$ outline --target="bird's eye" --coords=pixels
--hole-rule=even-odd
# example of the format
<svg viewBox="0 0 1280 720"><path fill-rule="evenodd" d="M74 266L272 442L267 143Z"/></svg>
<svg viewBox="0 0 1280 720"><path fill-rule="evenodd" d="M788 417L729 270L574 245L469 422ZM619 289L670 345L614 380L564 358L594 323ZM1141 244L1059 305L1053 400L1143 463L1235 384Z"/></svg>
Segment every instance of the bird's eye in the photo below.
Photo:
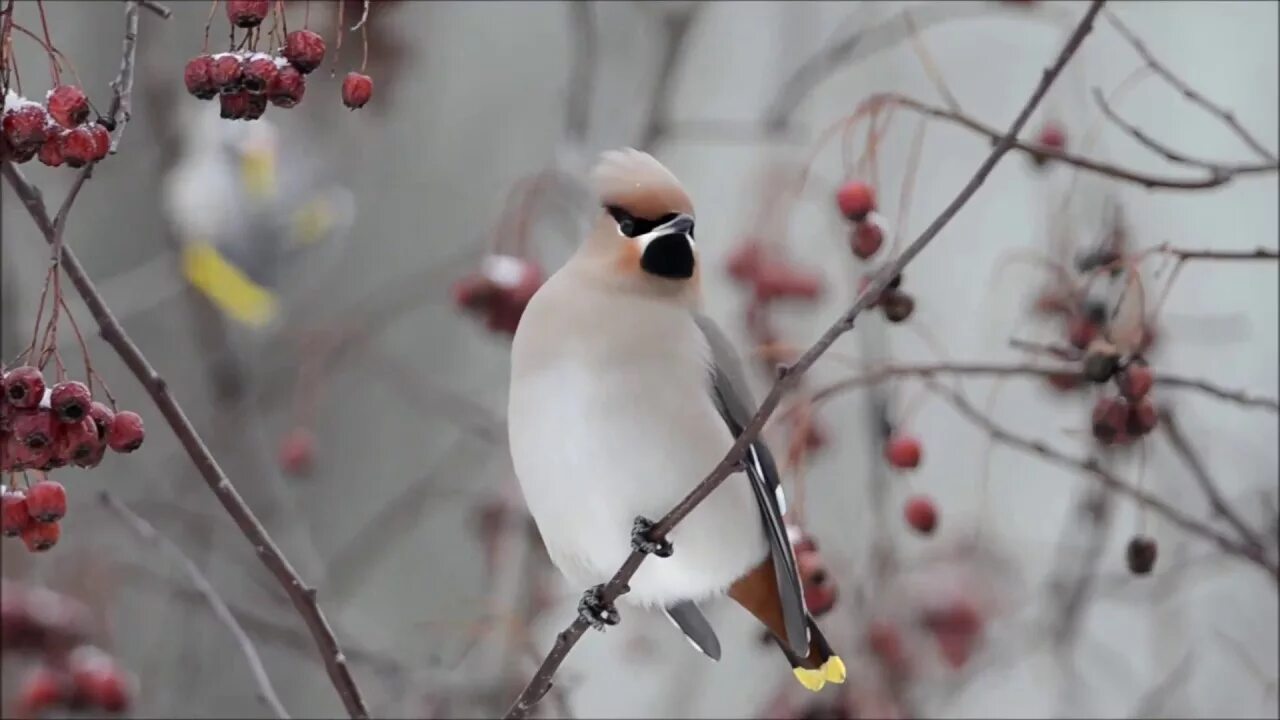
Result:
<svg viewBox="0 0 1280 720"><path fill-rule="evenodd" d="M634 237L641 233L640 224L636 218L621 208L614 206L609 206L605 208L618 224L619 230L622 234L628 237Z"/></svg>

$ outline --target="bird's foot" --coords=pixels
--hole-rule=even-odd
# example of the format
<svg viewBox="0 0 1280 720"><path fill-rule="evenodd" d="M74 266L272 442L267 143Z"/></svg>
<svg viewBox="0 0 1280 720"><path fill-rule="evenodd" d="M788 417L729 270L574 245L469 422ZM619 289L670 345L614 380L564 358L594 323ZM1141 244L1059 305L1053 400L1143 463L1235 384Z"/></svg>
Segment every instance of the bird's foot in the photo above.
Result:
<svg viewBox="0 0 1280 720"><path fill-rule="evenodd" d="M593 587L584 592L578 607L579 616L597 630L603 631L605 627L617 625L620 621L620 616L613 602L605 602L603 598L603 591L605 586L601 584Z"/></svg>
<svg viewBox="0 0 1280 720"><path fill-rule="evenodd" d="M631 538L631 545L634 550L646 554L652 554L662 558L670 557L673 552L673 546L668 540L654 541L650 540L650 534L654 526L653 522L641 516L637 516L633 523Z"/></svg>

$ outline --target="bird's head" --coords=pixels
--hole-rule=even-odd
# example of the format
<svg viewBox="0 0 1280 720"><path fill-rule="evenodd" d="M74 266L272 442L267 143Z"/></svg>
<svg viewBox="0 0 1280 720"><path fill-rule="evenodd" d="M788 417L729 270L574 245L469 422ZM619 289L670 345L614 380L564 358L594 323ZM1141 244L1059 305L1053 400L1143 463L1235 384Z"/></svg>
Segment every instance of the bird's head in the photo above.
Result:
<svg viewBox="0 0 1280 720"><path fill-rule="evenodd" d="M578 254L578 259L599 279L624 289L667 297L696 298L699 274L692 202L676 177L649 154L628 148L604 152L592 172L592 179L598 203L591 229Z"/></svg>

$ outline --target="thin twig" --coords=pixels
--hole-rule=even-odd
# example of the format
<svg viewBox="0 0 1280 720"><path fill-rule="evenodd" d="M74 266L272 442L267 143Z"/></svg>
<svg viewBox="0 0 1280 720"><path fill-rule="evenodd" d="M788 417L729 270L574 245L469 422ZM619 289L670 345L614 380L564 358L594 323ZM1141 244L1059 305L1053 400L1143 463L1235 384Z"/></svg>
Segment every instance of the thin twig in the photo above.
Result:
<svg viewBox="0 0 1280 720"><path fill-rule="evenodd" d="M662 53L651 94L649 107L637 147L643 150L650 150L665 136L670 115L669 111L671 96L674 91L672 83L686 44L690 29L703 6L696 4L664 16L665 35Z"/></svg>
<svg viewBox="0 0 1280 720"><path fill-rule="evenodd" d="M1188 165L1206 170L1212 173L1223 174L1230 172L1229 167L1221 163L1193 158L1156 140L1135 125L1124 119L1109 105L1100 89L1095 87L1092 91L1095 102L1106 118L1115 124L1141 144L1161 156L1172 162Z"/></svg>
<svg viewBox="0 0 1280 720"><path fill-rule="evenodd" d="M368 712L332 630L317 602L317 591L303 582L222 470L170 391L167 384L128 335L105 302L72 250L64 245L61 249L60 264L97 323L102 337L116 352L146 390L184 448L197 470L251 544L262 561L280 583L309 629L319 648L327 671L349 714L354 718L367 718ZM111 115L117 122L113 142L118 141L129 119L129 94L132 90L139 3L131 0L126 5L126 35L120 73L112 85ZM3 163L3 174L49 245L55 245L61 228L50 220L42 195L12 163ZM88 177L93 166L89 165L78 176L68 201ZM70 209L70 202L64 202L59 215L64 222Z"/></svg>
<svg viewBox="0 0 1280 720"><path fill-rule="evenodd" d="M1180 455L1205 495L1213 510L1235 529L1240 538L1250 545L1260 550L1264 547L1260 538L1228 504L1217 485L1209 474L1199 456L1191 446L1173 413L1167 410L1160 411L1160 425L1174 450Z"/></svg>
<svg viewBox="0 0 1280 720"><path fill-rule="evenodd" d="M589 131L591 102L594 96L594 80L597 63L597 38L594 3L570 0L566 3L573 39L572 60L570 69L565 121L566 136L573 143L584 144Z"/></svg>
<svg viewBox="0 0 1280 720"><path fill-rule="evenodd" d="M1276 172L1280 168L1280 164L1273 160L1267 162L1222 166L1211 171L1201 178L1180 178L1147 174L1061 150L1029 142L1015 141L1014 148L1031 156L1052 159L1107 177L1140 185L1148 189L1158 188L1182 190L1196 190L1221 186L1238 176ZM887 93L877 96L880 101L893 103L927 115L959 125L982 135L994 142L1000 138L1000 131L965 114L929 104L895 93Z"/></svg>
<svg viewBox="0 0 1280 720"><path fill-rule="evenodd" d="M140 6L157 15L163 19L169 19L172 15L172 10L167 6L155 0L138 0Z"/></svg>
<svg viewBox="0 0 1280 720"><path fill-rule="evenodd" d="M1192 103L1198 105L1219 118L1232 129L1235 134L1257 154L1262 158L1275 163L1277 159L1276 155L1268 150L1239 123L1232 112L1221 107L1210 101L1182 80L1163 64L1159 62L1140 39L1113 13L1108 12L1106 16L1108 21L1134 48L1152 70L1164 79Z"/></svg>
<svg viewBox="0 0 1280 720"><path fill-rule="evenodd" d="M1172 256L1182 260L1207 260L1230 261L1260 260L1275 261L1280 260L1280 254L1277 250L1260 247L1250 250L1217 250L1176 248L1166 243L1155 248L1154 252Z"/></svg>
<svg viewBox="0 0 1280 720"><path fill-rule="evenodd" d="M362 14L358 22L349 29L353 32L359 30L366 24L369 14L371 0L363 0Z"/></svg>
<svg viewBox="0 0 1280 720"><path fill-rule="evenodd" d="M205 599L214 613L232 634L244 655L257 684L260 698L269 705L278 718L290 718L274 688L253 642L225 602L193 561L173 542L163 535L153 526L108 492L100 491L99 500L120 517L141 539L171 555L181 564L191 582Z"/></svg>
<svg viewBox="0 0 1280 720"><path fill-rule="evenodd" d="M959 193L925 231L875 278L846 312L792 365L783 367L776 382L723 459L691 492L656 524L649 537L656 542L665 539L670 531L729 476L735 471L748 446L757 438L784 395L798 384L803 375L838 339L852 328L856 318L902 269L932 241L982 185L997 163L1013 146L1017 136L1064 67L1083 42L1105 0L1094 0L1052 65L1045 70L1038 84L1005 135ZM546 694L559 667L590 625L579 616L560 634L535 674L508 711L506 718L526 718L540 699ZM630 580L647 556L634 550L601 591L601 599L608 604L624 593Z"/></svg>
<svg viewBox="0 0 1280 720"><path fill-rule="evenodd" d="M1280 582L1280 565L1268 559L1258 549L1229 537L1210 525L1193 517L1158 497L1125 482L1107 470L1095 458L1076 458L1049 446L1044 442L1014 434L978 411L964 396L931 380L925 380L931 390L949 402L963 415L982 428L997 441L1028 453L1038 455L1054 463L1077 469L1091 475L1111 489L1136 501L1142 506L1161 516L1170 523L1192 534L1213 542L1226 552L1258 565Z"/></svg>

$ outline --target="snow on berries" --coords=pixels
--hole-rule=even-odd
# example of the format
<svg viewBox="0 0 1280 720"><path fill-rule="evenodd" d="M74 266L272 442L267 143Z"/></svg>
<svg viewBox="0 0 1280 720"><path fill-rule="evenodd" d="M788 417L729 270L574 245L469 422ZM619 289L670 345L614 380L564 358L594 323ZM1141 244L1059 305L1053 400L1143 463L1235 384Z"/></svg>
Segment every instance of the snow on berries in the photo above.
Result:
<svg viewBox="0 0 1280 720"><path fill-rule="evenodd" d="M58 85L47 93L43 104L25 98L10 90L6 92L3 114L0 118L0 146L7 149L7 158L20 165L34 159L49 167L67 166L77 168L102 160L110 151L110 134L100 123L106 121L89 122L91 107L87 97L79 87L72 85Z"/></svg>
<svg viewBox="0 0 1280 720"><path fill-rule="evenodd" d="M454 302L460 308L485 317L487 328L491 331L510 335L514 333L524 310L545 279L541 267L533 261L509 255L491 254L482 261L479 272L464 277L455 283L453 290Z"/></svg>
<svg viewBox="0 0 1280 720"><path fill-rule="evenodd" d="M59 541L61 529L59 524L67 513L67 493L64 485L51 477L54 471L70 466L85 469L95 468L102 461L108 448L121 453L131 452L140 447L145 436L143 421L136 412L113 410L108 404L94 400L90 386L75 380L63 380L49 385L39 367L21 366L0 373L0 461L0 472L8 477L10 486L0 486L0 534L12 538L20 537L29 550L36 552L48 550Z"/></svg>
<svg viewBox="0 0 1280 720"><path fill-rule="evenodd" d="M260 36L253 31L272 10L268 0L231 0L225 4L227 18L232 27L232 47L226 52L212 53L204 52L188 60L183 69L183 81L188 93L197 99L211 101L217 98L222 119L251 121L262 117L270 105L287 109L301 104L306 90L306 76L320 67L326 57L327 45L323 37L310 29L293 30L285 35L281 46L262 53L258 49ZM348 109L357 109L369 103L373 95L374 81L362 70L347 73L341 84L341 100ZM244 41L236 41L236 29L245 29ZM274 31L265 35L275 39Z"/></svg>

